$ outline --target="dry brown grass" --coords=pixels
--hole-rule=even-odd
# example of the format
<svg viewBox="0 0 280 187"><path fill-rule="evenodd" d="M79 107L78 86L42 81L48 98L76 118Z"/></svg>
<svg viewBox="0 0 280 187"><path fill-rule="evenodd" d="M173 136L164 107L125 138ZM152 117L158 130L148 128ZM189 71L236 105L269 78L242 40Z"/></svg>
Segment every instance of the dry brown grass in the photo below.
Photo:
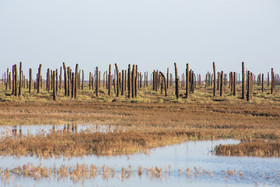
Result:
<svg viewBox="0 0 280 187"><path fill-rule="evenodd" d="M215 148L215 151L216 155L238 156L248 156L267 157L280 157L280 142L278 141L271 141L259 140L255 140L253 141L246 141L236 145L220 145Z"/></svg>

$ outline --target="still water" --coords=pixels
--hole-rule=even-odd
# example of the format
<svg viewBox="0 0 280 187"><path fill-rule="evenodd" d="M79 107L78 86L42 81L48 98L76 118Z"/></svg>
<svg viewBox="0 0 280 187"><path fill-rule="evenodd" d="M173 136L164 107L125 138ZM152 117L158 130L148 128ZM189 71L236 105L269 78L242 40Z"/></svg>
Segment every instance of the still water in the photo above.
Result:
<svg viewBox="0 0 280 187"><path fill-rule="evenodd" d="M31 177L18 176L11 174L9 182L1 180L1 186L94 186L184 186L276 186L280 184L279 180L280 166L280 159L276 158L233 157L215 156L212 152L216 145L223 144L236 144L240 141L232 140L216 140L214 141L191 141L176 145L162 147L151 150L149 153L142 153L126 156L86 156L82 157L41 159L34 157L0 157L0 168L14 168L26 164L31 163L35 166L40 165L50 167L56 166L58 169L62 164L74 168L77 163L89 165L93 164L98 167L98 175L93 179L87 179L74 182L68 178L60 179L54 176L51 178L44 178L37 180ZM110 177L106 179L103 178L101 169L103 165L107 166L114 169L116 173L115 177ZM161 177L152 177L148 173L146 169L157 167L163 170ZM131 167L131 176L123 180L120 175L122 169ZM140 165L143 169L143 174L140 176L137 175L137 169ZM187 174L187 169L191 170L191 174ZM230 170L234 174L229 174ZM211 176L209 173L211 170Z"/></svg>

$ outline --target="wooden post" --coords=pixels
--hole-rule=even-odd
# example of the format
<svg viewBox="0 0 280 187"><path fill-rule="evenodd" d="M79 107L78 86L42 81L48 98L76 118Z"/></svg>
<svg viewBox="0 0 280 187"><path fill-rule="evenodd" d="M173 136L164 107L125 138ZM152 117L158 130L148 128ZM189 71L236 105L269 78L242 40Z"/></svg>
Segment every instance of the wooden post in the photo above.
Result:
<svg viewBox="0 0 280 187"><path fill-rule="evenodd" d="M71 71L70 67L67 67L67 73L68 81L67 86L68 84L67 89L67 96L70 96L71 93L70 92L71 86L72 88L71 81Z"/></svg>
<svg viewBox="0 0 280 187"><path fill-rule="evenodd" d="M245 66L243 61L242 63L242 99L246 99L245 96Z"/></svg>
<svg viewBox="0 0 280 187"><path fill-rule="evenodd" d="M111 69L111 64L109 64L109 68L108 81L108 96L112 95L111 94L111 88L112 82Z"/></svg>
<svg viewBox="0 0 280 187"><path fill-rule="evenodd" d="M62 88L62 67L60 67L60 71L59 80L59 90L63 89Z"/></svg>
<svg viewBox="0 0 280 187"><path fill-rule="evenodd" d="M167 90L169 87L169 68L167 68L167 73L166 80Z"/></svg>
<svg viewBox="0 0 280 187"><path fill-rule="evenodd" d="M216 73L215 62L213 62L213 73L214 77L213 84L213 96L216 96Z"/></svg>
<svg viewBox="0 0 280 187"><path fill-rule="evenodd" d="M82 90L84 90L84 70L82 70Z"/></svg>
<svg viewBox="0 0 280 187"><path fill-rule="evenodd" d="M135 96L135 65L133 65L132 72L132 86L131 84L132 88L132 98L136 97Z"/></svg>
<svg viewBox="0 0 280 187"><path fill-rule="evenodd" d="M233 96L236 96L236 90L237 92L236 83L236 72L234 72L234 73L233 77L234 75L233 82Z"/></svg>
<svg viewBox="0 0 280 187"><path fill-rule="evenodd" d="M220 96L223 96L223 75L224 77L223 72L222 70L221 73L220 80L221 78L220 83Z"/></svg>
<svg viewBox="0 0 280 187"><path fill-rule="evenodd" d="M273 94L274 90L274 72L272 67L271 69L271 94Z"/></svg>
<svg viewBox="0 0 280 187"><path fill-rule="evenodd" d="M125 70L125 82L124 80L125 88L125 93L127 89L127 70Z"/></svg>
<svg viewBox="0 0 280 187"><path fill-rule="evenodd" d="M124 86L125 83L125 79L124 81L125 77L124 79L125 75L125 73L123 69L122 71L122 81L121 79L122 84L121 95L123 96L124 95L124 91L125 85Z"/></svg>
<svg viewBox="0 0 280 187"><path fill-rule="evenodd" d="M78 64L76 64L75 73L75 80L74 93L74 97L76 100L78 93L77 89L78 90L77 86L78 88L78 76L79 74L78 71L79 73L78 68Z"/></svg>
<svg viewBox="0 0 280 187"><path fill-rule="evenodd" d="M247 101L250 101L250 96L251 98L250 94L251 95L250 91L251 85L250 86L251 82L251 74L249 70L247 73Z"/></svg>
<svg viewBox="0 0 280 187"><path fill-rule="evenodd" d="M135 74L135 97L137 97L138 87L138 65L136 65Z"/></svg>
<svg viewBox="0 0 280 187"><path fill-rule="evenodd" d="M186 67L186 99L190 98L189 97L189 92L190 94L189 88L190 78L189 80L190 76L189 69L189 65L187 62Z"/></svg>
<svg viewBox="0 0 280 187"><path fill-rule="evenodd" d="M68 88L67 83L68 83L67 79L67 75L66 66L64 62L63 62L64 76L64 86L65 92L65 96L67 96L67 86Z"/></svg>
<svg viewBox="0 0 280 187"><path fill-rule="evenodd" d="M179 81L177 67L176 61L174 64L175 70L175 81L176 79L175 84L175 93L177 100L179 97Z"/></svg>
<svg viewBox="0 0 280 187"><path fill-rule="evenodd" d="M161 72L159 72L163 79L165 91L165 98L167 95L167 83L165 75Z"/></svg>
<svg viewBox="0 0 280 187"><path fill-rule="evenodd" d="M29 92L31 95L32 91L32 70L33 69L29 68Z"/></svg>
<svg viewBox="0 0 280 187"><path fill-rule="evenodd" d="M71 92L70 90L71 94L71 98L74 98L75 82L75 73L73 72L70 73L71 87Z"/></svg>
<svg viewBox="0 0 280 187"><path fill-rule="evenodd" d="M119 72L118 67L116 62L115 64L116 71L117 77L117 97L119 97L120 88L119 81Z"/></svg>
<svg viewBox="0 0 280 187"><path fill-rule="evenodd" d="M40 89L41 75L41 69L42 65L40 64L38 69L37 80L37 93L40 93Z"/></svg>
<svg viewBox="0 0 280 187"><path fill-rule="evenodd" d="M56 89L56 93L55 91L56 95L58 91L58 85L59 87L58 82L58 69L56 69L55 73L56 77L55 75L56 81L56 83L54 88Z"/></svg>
<svg viewBox="0 0 280 187"><path fill-rule="evenodd" d="M15 83L15 87L14 85L15 90L15 94L13 95L18 96L18 89L17 76L17 66L15 63L15 69L14 67L15 71L14 69L15 73L14 72L15 79L14 77Z"/></svg>
<svg viewBox="0 0 280 187"><path fill-rule="evenodd" d="M21 96L22 88L22 72L21 74L22 70L22 62L20 62L19 71L19 89L18 96Z"/></svg>
<svg viewBox="0 0 280 187"><path fill-rule="evenodd" d="M264 91L264 74L262 74L262 78L261 83L262 81L261 85L262 83L262 94Z"/></svg>
<svg viewBox="0 0 280 187"><path fill-rule="evenodd" d="M54 70L52 73L52 80L53 94L53 99L55 102L56 98L56 90L55 92L56 88L55 90L56 86L55 76L56 72Z"/></svg>
<svg viewBox="0 0 280 187"><path fill-rule="evenodd" d="M96 95L98 98L99 94L99 74L98 67L96 67Z"/></svg>
<svg viewBox="0 0 280 187"><path fill-rule="evenodd" d="M91 78L92 76L90 71L89 76L89 90L91 90Z"/></svg>
<svg viewBox="0 0 280 187"><path fill-rule="evenodd" d="M131 66L129 63L128 68L128 98L130 99L132 94L130 93L132 93L131 86Z"/></svg>

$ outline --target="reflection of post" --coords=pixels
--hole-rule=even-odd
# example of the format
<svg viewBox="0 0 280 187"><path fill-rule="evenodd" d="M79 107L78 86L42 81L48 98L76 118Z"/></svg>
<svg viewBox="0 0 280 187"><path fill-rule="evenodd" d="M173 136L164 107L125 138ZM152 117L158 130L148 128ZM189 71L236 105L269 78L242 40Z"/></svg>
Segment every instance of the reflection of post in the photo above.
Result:
<svg viewBox="0 0 280 187"><path fill-rule="evenodd" d="M21 137L22 135L22 126L20 124L20 130L19 131Z"/></svg>

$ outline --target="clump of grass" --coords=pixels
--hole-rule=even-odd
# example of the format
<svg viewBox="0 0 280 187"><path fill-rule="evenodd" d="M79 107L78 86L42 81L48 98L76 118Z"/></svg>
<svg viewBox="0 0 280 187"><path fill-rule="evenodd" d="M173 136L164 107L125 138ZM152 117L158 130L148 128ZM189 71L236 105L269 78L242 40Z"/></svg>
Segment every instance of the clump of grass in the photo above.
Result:
<svg viewBox="0 0 280 187"><path fill-rule="evenodd" d="M54 156L65 156L67 157L89 155L93 154L100 155L112 155L129 154L143 151L160 146L184 142L189 139L193 139L193 137L197 137L198 140L209 136L205 131L204 133L193 131L182 130L153 131L147 132L132 131L120 132L111 132L107 133L95 132L94 133L88 132L74 133L61 130L55 131L45 136L39 134L34 136L27 135L23 135L15 138L11 137L5 137L1 139L0 146L0 154L3 155L28 156L28 155L48 158Z"/></svg>
<svg viewBox="0 0 280 187"><path fill-rule="evenodd" d="M255 140L251 141L244 141L239 144L235 145L220 145L215 147L215 154L217 155L236 156L248 156L267 157L280 157L280 142L278 141L274 141L268 140L270 141L260 140Z"/></svg>

